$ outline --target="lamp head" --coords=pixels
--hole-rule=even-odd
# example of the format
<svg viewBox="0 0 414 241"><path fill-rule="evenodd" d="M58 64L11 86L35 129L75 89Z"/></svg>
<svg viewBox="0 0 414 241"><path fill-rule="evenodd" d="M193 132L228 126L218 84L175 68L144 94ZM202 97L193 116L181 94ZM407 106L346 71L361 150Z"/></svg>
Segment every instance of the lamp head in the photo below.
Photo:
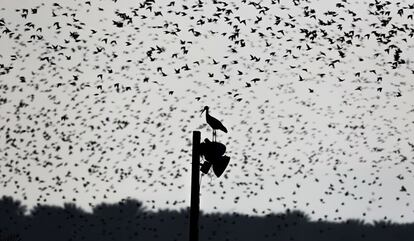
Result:
<svg viewBox="0 0 414 241"><path fill-rule="evenodd" d="M226 148L222 143L212 142L206 138L205 138L204 142L200 144L200 154L204 157L206 161L201 165L201 172L207 174L212 166L214 174L218 177L220 177L227 167L229 163L230 159L230 157L224 155Z"/></svg>
<svg viewBox="0 0 414 241"><path fill-rule="evenodd" d="M216 177L220 177L225 170L229 163L230 159L230 157L226 156L222 156L217 161L213 163L213 171L216 176Z"/></svg>

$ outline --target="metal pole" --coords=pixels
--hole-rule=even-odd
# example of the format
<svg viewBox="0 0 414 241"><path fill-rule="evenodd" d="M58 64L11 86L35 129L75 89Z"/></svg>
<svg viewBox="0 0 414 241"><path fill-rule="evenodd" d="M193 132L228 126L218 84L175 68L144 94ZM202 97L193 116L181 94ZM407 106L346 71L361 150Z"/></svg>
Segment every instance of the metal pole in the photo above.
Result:
<svg viewBox="0 0 414 241"><path fill-rule="evenodd" d="M192 163L191 186L191 195L190 218L190 226L189 235L190 241L198 241L199 231L198 225L199 221L199 195L200 189L199 185L200 155L200 145L201 133L198 131L193 131L192 159Z"/></svg>

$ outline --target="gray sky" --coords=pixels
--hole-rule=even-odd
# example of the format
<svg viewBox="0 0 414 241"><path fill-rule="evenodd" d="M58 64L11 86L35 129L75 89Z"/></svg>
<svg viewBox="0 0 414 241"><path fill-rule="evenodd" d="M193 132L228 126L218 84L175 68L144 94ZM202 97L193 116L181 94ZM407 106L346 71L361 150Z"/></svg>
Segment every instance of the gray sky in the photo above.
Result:
<svg viewBox="0 0 414 241"><path fill-rule="evenodd" d="M0 17L5 23L0 28L0 64L14 67L6 74L0 75L0 122L0 194L14 196L30 206L37 203L62 204L76 198L76 203L87 209L96 202L115 202L128 196L144 201L148 208L186 208L189 204L192 130L200 130L203 138L211 138L211 130L199 112L206 105L210 106L210 114L223 121L229 133L218 132L218 140L227 145L227 154L232 158L223 178L202 176L201 209L206 212L239 212L259 215L291 209L302 209L314 219L326 217L330 220L357 218L369 221L386 218L399 222L413 221L413 117L413 39L413 9L408 0L383 6L384 11L390 11L390 15L370 16L369 11L378 12L371 2L349 1L338 8L335 1L301 1L298 5L282 0L280 4L263 1L258 5L236 2L225 5L206 0L199 9L194 1L177 1L173 7L166 1L151 4L152 10L127 1L91 1L90 6L83 1L0 1ZM115 12L131 16L132 23L123 22L123 28L116 27L112 21L123 21ZM400 59L406 61L393 68L394 56L397 49L401 50ZM389 43L380 43L373 31L388 37ZM317 33L313 41L305 37L305 30ZM228 38L239 28L239 35L234 41ZM386 26L381 26L381 20L393 17ZM331 26L321 26L320 22L335 21ZM152 47L153 61L146 57ZM303 11L309 11L315 18L306 17ZM69 35L75 32L79 34L77 41ZM189 29L197 30L201 35L195 36ZM22 16L24 7L28 12L27 17ZM245 48L236 42L244 40Z"/></svg>

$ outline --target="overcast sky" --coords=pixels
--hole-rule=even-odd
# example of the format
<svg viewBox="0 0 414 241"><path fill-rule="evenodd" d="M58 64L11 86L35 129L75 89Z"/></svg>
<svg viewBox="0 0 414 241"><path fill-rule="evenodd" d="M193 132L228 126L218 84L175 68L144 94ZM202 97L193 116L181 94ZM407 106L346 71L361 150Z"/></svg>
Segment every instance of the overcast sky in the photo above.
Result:
<svg viewBox="0 0 414 241"><path fill-rule="evenodd" d="M30 207L36 203L61 204L74 201L85 209L99 202L115 202L128 197L142 200L149 209L167 208L176 209L189 207L190 197L191 140L193 130L200 130L203 138L211 138L211 130L200 111L206 105L210 107L210 114L220 120L228 128L228 133L217 132L218 140L226 145L231 164L219 180L211 174L201 177L201 209L205 212L237 212L261 215L273 212L283 212L286 208L303 210L314 219L323 218L334 220L357 218L369 221L387 218L399 222L414 221L413 192L414 139L413 64L414 7L407 0L396 3L357 1L338 2L325 0L315 1L256 1L216 3L205 0L201 5L194 1L158 2L100 1L0 1L0 170L1 194L14 196Z"/></svg>

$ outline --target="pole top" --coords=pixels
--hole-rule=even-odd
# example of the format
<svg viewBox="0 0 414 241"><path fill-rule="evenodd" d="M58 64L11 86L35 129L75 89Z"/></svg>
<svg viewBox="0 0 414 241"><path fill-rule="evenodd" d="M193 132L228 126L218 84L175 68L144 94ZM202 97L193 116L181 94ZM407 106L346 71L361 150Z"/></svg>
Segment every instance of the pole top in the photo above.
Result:
<svg viewBox="0 0 414 241"><path fill-rule="evenodd" d="M201 132L199 131L193 131L193 138L200 139L201 139Z"/></svg>

